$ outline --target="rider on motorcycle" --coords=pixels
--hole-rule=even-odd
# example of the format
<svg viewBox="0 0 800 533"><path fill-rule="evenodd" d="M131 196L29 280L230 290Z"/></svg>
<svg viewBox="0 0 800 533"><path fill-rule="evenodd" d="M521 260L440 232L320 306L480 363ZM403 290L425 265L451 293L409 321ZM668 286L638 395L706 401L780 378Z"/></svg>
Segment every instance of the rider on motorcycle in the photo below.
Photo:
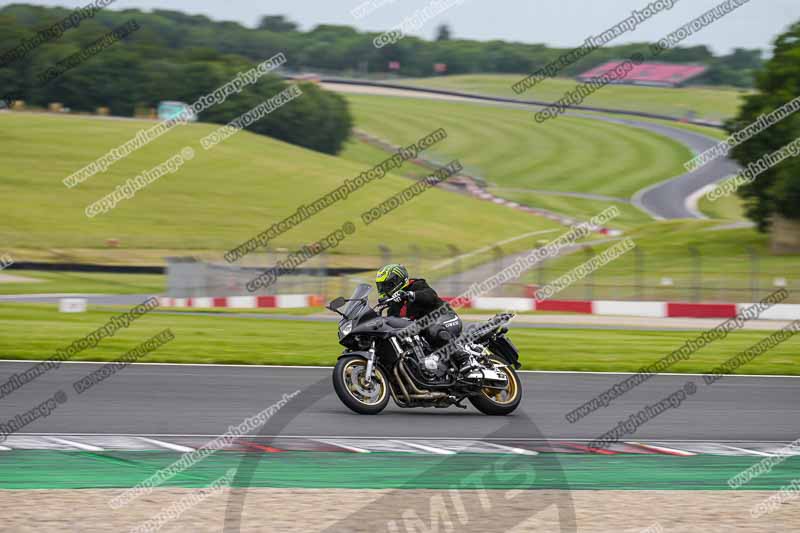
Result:
<svg viewBox="0 0 800 533"><path fill-rule="evenodd" d="M439 310L438 315L433 323L422 329L422 333L433 348L438 348L450 341L458 338L462 331L462 321L448 304L441 299L434 289L430 287L424 279L410 279L406 268L399 264L388 264L377 271L376 284L380 298L392 301L387 309L387 316L404 317L413 320L419 320L435 310ZM453 354L461 374L467 374L475 363L468 356L457 349Z"/></svg>

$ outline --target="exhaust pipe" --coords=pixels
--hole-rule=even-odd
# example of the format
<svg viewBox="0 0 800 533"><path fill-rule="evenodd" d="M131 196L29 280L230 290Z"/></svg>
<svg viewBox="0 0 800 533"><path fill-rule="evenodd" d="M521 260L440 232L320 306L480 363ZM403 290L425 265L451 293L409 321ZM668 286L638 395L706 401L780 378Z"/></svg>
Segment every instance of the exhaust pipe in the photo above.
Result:
<svg viewBox="0 0 800 533"><path fill-rule="evenodd" d="M394 374L399 386L400 386L401 391L405 397L405 401L410 404L410 397L403 382L403 380L398 373L398 367L400 363L398 362L394 369ZM392 390L390 386L390 391Z"/></svg>
<svg viewBox="0 0 800 533"><path fill-rule="evenodd" d="M439 392L427 392L419 389L413 382L408 374L402 359L397 363L396 369L399 367L400 372L414 393L407 396L414 399L434 400L443 399L448 397L447 393Z"/></svg>

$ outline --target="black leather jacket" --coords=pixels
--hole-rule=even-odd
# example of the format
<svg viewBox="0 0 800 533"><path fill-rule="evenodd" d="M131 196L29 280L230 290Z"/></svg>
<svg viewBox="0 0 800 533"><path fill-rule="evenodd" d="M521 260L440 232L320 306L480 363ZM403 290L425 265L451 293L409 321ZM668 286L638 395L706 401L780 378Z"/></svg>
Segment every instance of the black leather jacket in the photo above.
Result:
<svg viewBox="0 0 800 533"><path fill-rule="evenodd" d="M403 290L414 293L414 301L392 303L387 310L388 316L403 316L415 320L420 318L443 305L449 307L438 295L434 289L430 287L424 279L413 279Z"/></svg>

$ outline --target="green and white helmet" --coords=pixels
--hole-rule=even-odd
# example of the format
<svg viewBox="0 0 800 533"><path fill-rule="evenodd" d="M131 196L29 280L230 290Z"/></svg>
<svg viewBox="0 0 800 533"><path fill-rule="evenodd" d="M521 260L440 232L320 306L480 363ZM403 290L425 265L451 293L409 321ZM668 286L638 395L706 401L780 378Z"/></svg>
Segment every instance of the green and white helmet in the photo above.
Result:
<svg viewBox="0 0 800 533"><path fill-rule="evenodd" d="M376 284L380 298L387 298L408 285L409 281L409 276L407 270L403 265L397 264L388 264L377 271L376 280Z"/></svg>

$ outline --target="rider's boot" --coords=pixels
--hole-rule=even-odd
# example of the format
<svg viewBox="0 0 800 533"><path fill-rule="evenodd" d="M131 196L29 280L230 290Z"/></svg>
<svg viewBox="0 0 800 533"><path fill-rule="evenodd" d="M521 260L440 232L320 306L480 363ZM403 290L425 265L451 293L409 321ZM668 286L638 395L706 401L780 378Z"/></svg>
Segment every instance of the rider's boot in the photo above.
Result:
<svg viewBox="0 0 800 533"><path fill-rule="evenodd" d="M458 370L458 374L462 379L471 380L478 380L482 379L483 375L481 371L482 365L480 365L474 355L472 355L468 349L461 349L456 351L453 355L455 365Z"/></svg>

